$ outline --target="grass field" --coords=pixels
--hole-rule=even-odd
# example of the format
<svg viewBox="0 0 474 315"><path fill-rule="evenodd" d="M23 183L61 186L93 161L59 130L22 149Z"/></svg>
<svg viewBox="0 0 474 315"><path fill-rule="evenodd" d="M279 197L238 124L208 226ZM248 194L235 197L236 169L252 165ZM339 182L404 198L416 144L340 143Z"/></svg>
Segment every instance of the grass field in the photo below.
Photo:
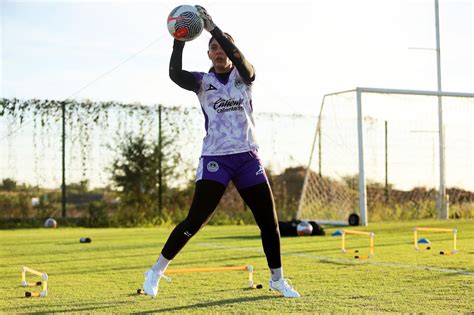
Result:
<svg viewBox="0 0 474 315"><path fill-rule="evenodd" d="M352 255L340 253L341 238L330 234L338 228L326 228L327 236L282 238L282 254L285 275L302 295L300 299L285 299L268 290L269 275L256 226L207 226L191 241L172 263L170 269L253 265L255 282L263 284L263 289L246 289L248 272L234 271L210 273L170 274L173 282L160 281L160 291L156 299L136 295L136 289L142 286L144 272L154 263L169 233L171 228L148 228L94 229L72 228L13 230L0 230L0 270L1 278L0 313L48 313L63 312L96 313L151 313L155 312L206 313L363 313L401 312L406 313L474 313L474 220L452 221L426 221L372 224L367 228L359 227L355 229L375 232L375 257L367 260L355 260ZM415 226L458 228L458 255L441 256L438 251L452 248L452 234L421 232L419 236L431 239L431 251L418 252L413 249L413 230ZM24 298L24 292L41 288L22 288L20 267L24 265L49 274L47 298ZM348 235L347 246L359 249L361 254L368 254L368 237ZM91 237L92 244L79 243L80 237ZM27 281L37 281L39 277L28 275Z"/></svg>

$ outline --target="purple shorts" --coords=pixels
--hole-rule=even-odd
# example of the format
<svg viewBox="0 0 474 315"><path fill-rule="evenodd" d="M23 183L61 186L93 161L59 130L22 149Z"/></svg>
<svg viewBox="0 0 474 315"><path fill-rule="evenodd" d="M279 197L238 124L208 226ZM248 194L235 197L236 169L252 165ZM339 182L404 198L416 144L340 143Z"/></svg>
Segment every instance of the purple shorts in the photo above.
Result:
<svg viewBox="0 0 474 315"><path fill-rule="evenodd" d="M250 151L248 152L218 156L201 156L197 170L196 181L201 180L213 180L221 183L226 187L231 179L238 190L268 181L265 171L256 151Z"/></svg>

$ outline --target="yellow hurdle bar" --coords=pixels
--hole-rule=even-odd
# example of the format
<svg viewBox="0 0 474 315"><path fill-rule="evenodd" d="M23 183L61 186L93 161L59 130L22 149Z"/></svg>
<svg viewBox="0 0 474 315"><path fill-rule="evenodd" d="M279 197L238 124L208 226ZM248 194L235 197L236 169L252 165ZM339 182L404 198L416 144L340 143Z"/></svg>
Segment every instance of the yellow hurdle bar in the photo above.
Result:
<svg viewBox="0 0 474 315"><path fill-rule="evenodd" d="M34 274L41 277L43 276L43 273L41 272L39 272L28 267L24 266L22 268L22 274L25 274L27 272Z"/></svg>
<svg viewBox="0 0 474 315"><path fill-rule="evenodd" d="M40 293L41 292L25 292L25 297L42 297Z"/></svg>
<svg viewBox="0 0 474 315"><path fill-rule="evenodd" d="M241 266L225 267L220 267L198 268L176 269L170 269L165 272L167 274L188 273L201 272L214 272L237 271L248 271L249 273L248 287L251 288L255 287L254 286L253 277L253 266L249 265L245 266Z"/></svg>
<svg viewBox="0 0 474 315"><path fill-rule="evenodd" d="M47 295L47 289L48 275L45 273L40 272L25 266L22 266L21 270L22 276L22 280L21 285L22 287L43 285L42 291L40 292L25 292L25 296L28 297L46 297ZM26 272L28 272L38 276L42 277L42 282L31 283L26 281Z"/></svg>
<svg viewBox="0 0 474 315"><path fill-rule="evenodd" d="M363 235L372 236L370 235L374 233L372 232L360 231L354 230L341 230L346 234Z"/></svg>
<svg viewBox="0 0 474 315"><path fill-rule="evenodd" d="M27 287L25 286L32 287L41 286L42 284L42 282L41 281L35 282L28 282L24 281L26 282L22 282L22 286Z"/></svg>
<svg viewBox="0 0 474 315"><path fill-rule="evenodd" d="M451 232L454 230L451 228L439 228L421 227L416 227L415 229L419 231L423 231L440 232Z"/></svg>
<svg viewBox="0 0 474 315"><path fill-rule="evenodd" d="M170 269L166 270L165 274L178 273L183 273L202 272L220 272L225 271L240 270L245 271L249 269L247 268L252 266L236 266L234 267L218 267L202 268L198 268L178 269Z"/></svg>
<svg viewBox="0 0 474 315"><path fill-rule="evenodd" d="M418 231L435 232L452 232L453 234L453 249L451 253L456 255L457 251L457 229L455 228L440 228L420 227L415 227L414 230L414 245L415 249L419 251L420 249L418 246Z"/></svg>
<svg viewBox="0 0 474 315"><path fill-rule="evenodd" d="M375 233L371 232L360 231L352 230L342 230L342 238L341 249L343 253L346 253L347 251L345 247L345 241L346 243L345 236L346 234L361 235L369 236L370 238L370 247L369 249L370 253L368 257L369 258L373 257L374 255L374 239ZM361 256L356 256L356 258L363 257Z"/></svg>

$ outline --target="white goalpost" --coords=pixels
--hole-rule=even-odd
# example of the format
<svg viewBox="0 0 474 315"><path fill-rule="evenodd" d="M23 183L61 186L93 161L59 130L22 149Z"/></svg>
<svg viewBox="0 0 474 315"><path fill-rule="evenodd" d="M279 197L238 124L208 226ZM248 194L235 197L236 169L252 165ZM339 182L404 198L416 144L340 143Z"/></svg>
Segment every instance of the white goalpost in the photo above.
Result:
<svg viewBox="0 0 474 315"><path fill-rule="evenodd" d="M325 224L348 224L349 216L354 213L360 216L360 224L366 226L371 212L381 220L382 208L389 208L388 213L408 217L414 212L420 216L436 212L438 218L449 219L449 197L446 192L447 187L457 188L452 193L460 191L474 191L473 166L473 139L472 118L474 114L474 94L470 93L391 89L359 87L355 89L328 94L323 97L296 217L301 220L313 220Z"/></svg>

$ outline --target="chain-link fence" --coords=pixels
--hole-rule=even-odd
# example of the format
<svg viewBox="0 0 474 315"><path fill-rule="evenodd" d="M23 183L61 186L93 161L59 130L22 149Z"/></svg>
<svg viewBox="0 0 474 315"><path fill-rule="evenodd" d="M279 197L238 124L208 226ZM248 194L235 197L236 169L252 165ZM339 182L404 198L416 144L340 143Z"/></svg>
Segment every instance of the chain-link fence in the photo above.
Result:
<svg viewBox="0 0 474 315"><path fill-rule="evenodd" d="M191 201L195 167L199 158L204 130L204 118L200 109L114 103L42 100L9 100L3 99L0 118L0 172L1 176L0 209L2 219L20 219L53 217L79 218L96 225L112 224L109 218L115 216L122 223L150 221L160 223L179 220L185 215ZM316 118L311 116L258 113L255 118L261 147L260 151L268 173L276 176L288 168L306 164L310 149L310 137L304 136L313 133ZM114 177L117 173L117 165L123 165L124 145L142 139L144 148L155 145L160 154L155 171L157 180L145 194L150 195L150 204L147 211L143 211L144 218L138 219L133 207L124 207L124 196ZM252 220L234 188L230 186L219 207L224 214L216 214L217 219L227 220L226 215L245 221ZM273 184L279 210L285 216L295 210L290 201L295 202L298 192L275 179ZM289 196L287 190L293 191L293 195ZM149 161L152 154L144 158Z"/></svg>

